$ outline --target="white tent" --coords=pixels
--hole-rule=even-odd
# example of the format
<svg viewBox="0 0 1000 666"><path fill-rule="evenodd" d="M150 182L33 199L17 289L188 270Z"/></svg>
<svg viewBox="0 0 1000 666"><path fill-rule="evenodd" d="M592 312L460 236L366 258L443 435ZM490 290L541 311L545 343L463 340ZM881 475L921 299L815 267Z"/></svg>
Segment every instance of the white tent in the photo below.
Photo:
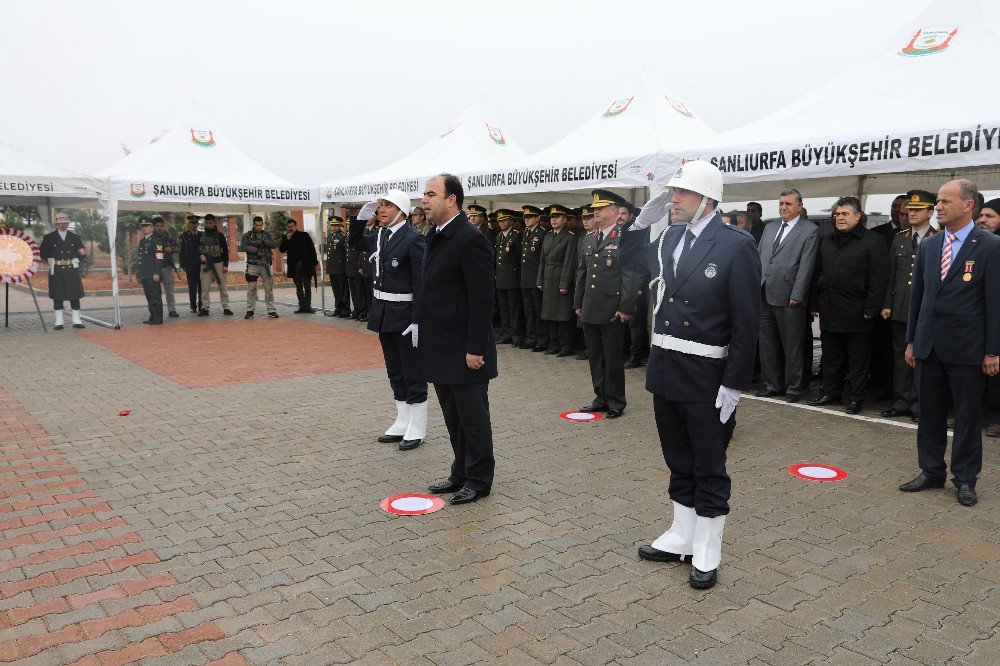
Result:
<svg viewBox="0 0 1000 666"><path fill-rule="evenodd" d="M462 173L467 196L498 195L583 191L595 188L644 188L670 174L679 162L666 151L704 144L716 135L690 108L681 98L646 66L640 70L636 78L611 99L583 124L564 138L512 168L495 165L478 173Z"/></svg>
<svg viewBox="0 0 1000 666"><path fill-rule="evenodd" d="M460 173L485 169L505 168L523 161L528 156L505 131L494 115L479 104L473 104L457 120L424 145L394 163L375 171L352 178L336 179L322 184L319 191L324 202L366 202L390 188L400 189L414 198L420 198L427 179L443 172Z"/></svg>
<svg viewBox="0 0 1000 666"><path fill-rule="evenodd" d="M1000 61L1000 4L993 0L940 0L906 23L860 67L850 69L761 120L725 133L695 150L675 153L677 157L709 159L724 171L728 201L776 195L783 187L794 186L810 197L899 192L918 187L934 191L942 182L959 174L974 179L983 190L1000 188L1000 95L981 74Z"/></svg>

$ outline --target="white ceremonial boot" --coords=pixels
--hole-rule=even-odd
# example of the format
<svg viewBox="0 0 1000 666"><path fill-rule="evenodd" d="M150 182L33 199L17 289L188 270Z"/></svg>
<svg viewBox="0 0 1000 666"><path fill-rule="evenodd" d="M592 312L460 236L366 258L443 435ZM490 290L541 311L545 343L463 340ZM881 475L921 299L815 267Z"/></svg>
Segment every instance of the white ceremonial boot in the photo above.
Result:
<svg viewBox="0 0 1000 666"><path fill-rule="evenodd" d="M63 310L59 309L54 311L54 330L62 330L64 326L64 314Z"/></svg>
<svg viewBox="0 0 1000 666"><path fill-rule="evenodd" d="M698 589L706 589L715 585L717 580L716 571L721 559L722 538L726 519L725 515L712 518L697 516L694 536L692 566L690 581L691 586Z"/></svg>
<svg viewBox="0 0 1000 666"><path fill-rule="evenodd" d="M673 502L674 511L672 524L668 530L654 541L650 546L642 546L639 550L640 558L654 561L683 561L685 557L690 557L693 552L693 542L697 515L695 509Z"/></svg>
<svg viewBox="0 0 1000 666"><path fill-rule="evenodd" d="M382 443L397 443L403 441L403 436L406 430L409 419L410 406L404 401L395 401L397 412L396 420L387 430L384 435L378 437L378 441Z"/></svg>
<svg viewBox="0 0 1000 666"><path fill-rule="evenodd" d="M427 402L425 402L409 405L409 421L402 441L399 446L399 450L411 450L422 444L426 435L427 411Z"/></svg>
<svg viewBox="0 0 1000 666"><path fill-rule="evenodd" d="M84 324L82 322L79 310L71 310L72 324L74 328L80 329L85 328Z"/></svg>

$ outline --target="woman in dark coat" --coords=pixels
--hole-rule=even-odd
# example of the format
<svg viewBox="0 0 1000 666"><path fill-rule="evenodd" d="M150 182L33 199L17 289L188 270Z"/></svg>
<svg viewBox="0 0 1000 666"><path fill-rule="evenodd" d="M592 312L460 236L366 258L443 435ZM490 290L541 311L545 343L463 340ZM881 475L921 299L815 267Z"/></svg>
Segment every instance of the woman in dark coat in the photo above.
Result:
<svg viewBox="0 0 1000 666"><path fill-rule="evenodd" d="M820 240L810 302L813 315L819 317L823 356L823 396L808 402L813 405L839 404L845 396L848 403L847 413L858 414L866 397L871 357L872 332L888 282L888 255L883 236L864 228L860 201L854 197L843 197L834 205L834 228ZM845 365L849 373L846 394L842 391Z"/></svg>
<svg viewBox="0 0 1000 666"><path fill-rule="evenodd" d="M543 293L541 317L549 333L550 349L546 353L563 357L572 355L574 330L576 318L573 309L573 289L577 259L577 238L565 227L569 210L563 206L555 205L550 207L552 232L546 234L543 241L536 283Z"/></svg>

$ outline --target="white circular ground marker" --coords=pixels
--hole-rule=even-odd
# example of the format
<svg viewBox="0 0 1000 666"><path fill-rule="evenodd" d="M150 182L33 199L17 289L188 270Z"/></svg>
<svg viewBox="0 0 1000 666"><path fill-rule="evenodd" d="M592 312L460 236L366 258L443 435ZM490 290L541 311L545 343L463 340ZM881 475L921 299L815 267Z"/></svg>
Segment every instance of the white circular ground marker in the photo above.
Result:
<svg viewBox="0 0 1000 666"><path fill-rule="evenodd" d="M797 477L813 481L830 482L844 480L848 475L843 469L828 465L816 463L804 463L794 465L789 468L789 473Z"/></svg>
<svg viewBox="0 0 1000 666"><path fill-rule="evenodd" d="M380 508L386 512L398 515L422 515L439 511L444 505L444 501L438 496L415 493L405 493L383 499L380 503Z"/></svg>
<svg viewBox="0 0 1000 666"><path fill-rule="evenodd" d="M559 415L561 419L576 422L587 422L599 420L604 417L601 413L591 412L570 411L564 412Z"/></svg>

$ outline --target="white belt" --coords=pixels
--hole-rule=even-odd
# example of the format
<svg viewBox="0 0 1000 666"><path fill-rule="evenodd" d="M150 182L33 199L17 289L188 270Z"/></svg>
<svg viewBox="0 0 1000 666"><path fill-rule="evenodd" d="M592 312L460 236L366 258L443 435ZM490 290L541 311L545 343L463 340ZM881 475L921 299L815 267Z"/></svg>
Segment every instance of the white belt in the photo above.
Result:
<svg viewBox="0 0 1000 666"><path fill-rule="evenodd" d="M652 336L652 344L665 350L671 350L687 354L711 358L726 358L728 355L728 346L716 346L704 344L663 334L654 333Z"/></svg>
<svg viewBox="0 0 1000 666"><path fill-rule="evenodd" d="M383 301L396 302L411 302L413 299L413 293L395 293L385 292L375 289L373 292L374 297Z"/></svg>

